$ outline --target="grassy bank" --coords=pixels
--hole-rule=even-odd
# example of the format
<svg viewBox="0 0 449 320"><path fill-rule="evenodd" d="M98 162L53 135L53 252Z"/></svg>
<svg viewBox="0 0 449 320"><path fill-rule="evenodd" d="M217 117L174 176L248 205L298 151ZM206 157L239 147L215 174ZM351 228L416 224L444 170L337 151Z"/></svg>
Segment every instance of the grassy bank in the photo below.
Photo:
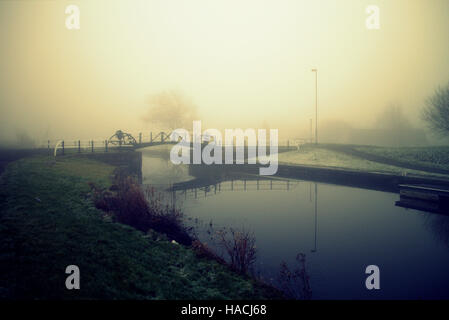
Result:
<svg viewBox="0 0 449 320"><path fill-rule="evenodd" d="M406 163L413 165L425 166L431 168L449 170L449 147L442 146L434 147L386 147L364 146L358 146L353 149L384 158L394 161Z"/></svg>
<svg viewBox="0 0 449 320"><path fill-rule="evenodd" d="M425 171L426 167L416 167L422 170L411 169L412 165L417 163L412 160L413 155L416 154L415 148L386 148L371 146L328 145L303 145L299 150L296 150L279 154L279 162L291 165L301 165L336 168L355 170L359 171L388 173L397 175L401 175L405 173L422 176L439 177L449 177L449 175L429 171ZM367 156L368 153L379 155L388 155L391 157L390 161L380 158ZM434 164L432 158L428 158L425 164L431 169ZM407 154L411 162L405 163L406 158ZM440 148L436 148L441 152L445 151ZM355 152L363 150L363 153ZM438 167L444 167L444 165Z"/></svg>
<svg viewBox="0 0 449 320"><path fill-rule="evenodd" d="M39 299L258 299L278 297L278 292L253 280L238 275L215 261L198 257L190 248L150 237L130 227L112 222L104 216L103 212L95 208L87 195L90 190L88 182L107 188L110 184L114 167L94 160L72 156L59 157L56 163L45 156L33 156L10 163L0 178L0 272L0 298ZM81 290L66 290L65 285L65 267L74 264L80 268Z"/></svg>

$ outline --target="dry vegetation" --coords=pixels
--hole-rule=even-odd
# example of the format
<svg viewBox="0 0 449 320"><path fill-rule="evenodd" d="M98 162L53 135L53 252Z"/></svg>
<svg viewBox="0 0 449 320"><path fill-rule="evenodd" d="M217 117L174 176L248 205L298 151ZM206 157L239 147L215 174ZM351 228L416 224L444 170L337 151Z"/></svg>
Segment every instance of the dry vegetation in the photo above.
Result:
<svg viewBox="0 0 449 320"><path fill-rule="evenodd" d="M306 270L306 265L305 254L299 253L296 258L297 266L294 270L290 270L288 266L285 262L281 262L281 268L279 276L279 281L281 289L286 295L288 298L293 299L299 300L300 299L304 300L308 300L312 298L312 291L309 282L309 276Z"/></svg>
<svg viewBox="0 0 449 320"><path fill-rule="evenodd" d="M149 188L144 192L139 184L131 177L124 174L119 171L115 176L115 184L107 190L99 188L93 183L90 184L92 191L94 202L97 208L110 213L114 220L132 227L143 232L147 232L151 230L164 234L170 239L185 245L191 245L192 241L192 237L190 233L190 229L184 226L182 220L182 212L166 204L164 205L160 194L155 191L154 188Z"/></svg>

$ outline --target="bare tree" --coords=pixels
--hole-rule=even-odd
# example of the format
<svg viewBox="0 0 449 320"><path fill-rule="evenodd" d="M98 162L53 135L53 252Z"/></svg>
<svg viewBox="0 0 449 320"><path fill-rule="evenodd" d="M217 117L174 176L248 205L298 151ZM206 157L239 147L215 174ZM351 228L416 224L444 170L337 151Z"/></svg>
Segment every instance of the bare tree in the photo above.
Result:
<svg viewBox="0 0 449 320"><path fill-rule="evenodd" d="M148 112L143 118L144 121L169 129L184 128L190 128L192 125L192 121L195 120L197 108L193 101L188 97L176 90L168 90L153 95L148 99L149 107Z"/></svg>
<svg viewBox="0 0 449 320"><path fill-rule="evenodd" d="M445 87L438 87L433 95L427 99L425 108L423 109L422 114L423 119L425 120L430 128L443 136L449 136L449 84Z"/></svg>

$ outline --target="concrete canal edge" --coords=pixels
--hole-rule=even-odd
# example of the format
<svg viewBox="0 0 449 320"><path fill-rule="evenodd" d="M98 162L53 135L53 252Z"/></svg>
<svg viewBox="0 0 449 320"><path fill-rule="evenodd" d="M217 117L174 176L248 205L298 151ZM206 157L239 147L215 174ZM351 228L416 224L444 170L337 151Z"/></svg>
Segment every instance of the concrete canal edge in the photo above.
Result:
<svg viewBox="0 0 449 320"><path fill-rule="evenodd" d="M279 164L277 174L273 176L259 176L259 165L240 164L240 165L201 165L189 165L189 174L196 177L195 180L183 183L184 187L190 184L195 186L208 185L221 181L228 180L231 178L237 179L238 175L249 175L256 176L260 179L280 178L305 180L359 188L398 193L400 184L418 184L435 185L449 188L449 179L431 177L408 175L404 176L381 172L372 172L326 167L318 167L298 165ZM181 187L180 183L177 187Z"/></svg>
<svg viewBox="0 0 449 320"><path fill-rule="evenodd" d="M305 180L366 189L399 193L399 184L421 184L438 186L449 188L449 179L442 178L411 175L400 175L382 172L369 172L365 171L344 169L332 167L319 167L300 165L279 164L276 176L259 176L259 171L260 165L247 164L231 165L217 165L193 164L189 166L189 174L195 177L195 179L178 185L178 187L209 185L232 178L237 179L238 175L256 175L261 179L279 178ZM134 150L128 150L119 152L86 153L80 155L119 167L124 170L128 174L135 177L140 184L142 181L142 152Z"/></svg>

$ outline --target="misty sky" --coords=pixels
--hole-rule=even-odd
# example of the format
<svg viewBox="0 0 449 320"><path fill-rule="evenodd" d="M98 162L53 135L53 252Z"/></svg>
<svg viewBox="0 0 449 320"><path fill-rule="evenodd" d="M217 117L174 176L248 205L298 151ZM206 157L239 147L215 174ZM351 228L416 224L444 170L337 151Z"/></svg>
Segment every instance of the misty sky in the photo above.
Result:
<svg viewBox="0 0 449 320"><path fill-rule="evenodd" d="M91 0L87 1L0 1L0 134L2 140L14 138L17 131L25 130L38 139L55 138L78 139L107 138L117 129L134 132L151 130L151 125L142 121L142 116L146 113L148 96L170 88L180 90L195 101L204 128L260 127L264 124L280 130L280 135L298 136L308 131L310 118L314 117L315 81L311 68L319 69L319 119L342 119L361 127L372 126L378 113L390 102L401 103L413 124L420 125L419 110L436 86L447 84L449 80L449 0L443 0L322 0L271 0L146 0ZM67 30L65 26L65 6L76 3L81 9L81 30ZM380 7L380 30L367 30L365 9L370 3Z"/></svg>

